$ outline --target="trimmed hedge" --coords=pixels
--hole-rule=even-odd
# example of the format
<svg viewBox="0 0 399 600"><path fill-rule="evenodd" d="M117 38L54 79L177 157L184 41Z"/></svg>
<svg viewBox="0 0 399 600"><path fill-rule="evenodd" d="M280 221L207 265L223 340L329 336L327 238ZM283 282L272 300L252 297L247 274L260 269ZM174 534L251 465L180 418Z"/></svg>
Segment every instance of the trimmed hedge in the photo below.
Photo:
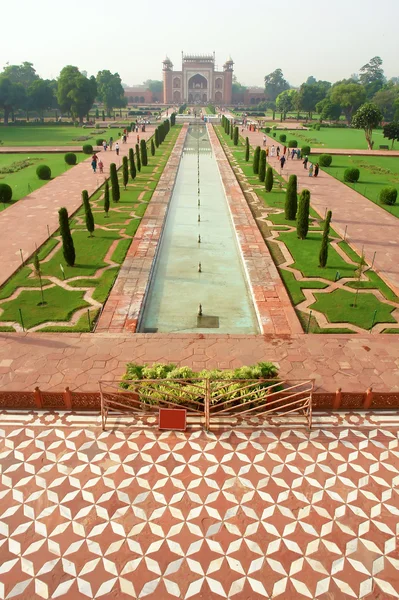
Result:
<svg viewBox="0 0 399 600"><path fill-rule="evenodd" d="M97 146L102 146L103 142L103 138L97 138L96 143Z"/></svg>
<svg viewBox="0 0 399 600"><path fill-rule="evenodd" d="M310 146L306 145L308 146L303 146L301 149L301 156L310 155L311 151L311 150Z"/></svg>
<svg viewBox="0 0 399 600"><path fill-rule="evenodd" d="M49 166L45 165L39 165L36 170L36 173L39 179L44 180L50 180L51 178L51 170Z"/></svg>
<svg viewBox="0 0 399 600"><path fill-rule="evenodd" d="M332 155L326 154L321 154L319 158L319 162L320 166L325 167L329 167L332 163Z"/></svg>
<svg viewBox="0 0 399 600"><path fill-rule="evenodd" d="M266 133L270 133L271 129L270 127L266 127L265 130Z"/></svg>
<svg viewBox="0 0 399 600"><path fill-rule="evenodd" d="M285 143L287 138L286 134L281 134L279 137L280 142Z"/></svg>
<svg viewBox="0 0 399 600"><path fill-rule="evenodd" d="M0 202L3 203L10 202L12 198L12 189L9 185L4 183L0 183Z"/></svg>
<svg viewBox="0 0 399 600"><path fill-rule="evenodd" d="M92 154L93 152L93 146L90 144L86 144L82 146L83 153L88 154Z"/></svg>
<svg viewBox="0 0 399 600"><path fill-rule="evenodd" d="M69 152L67 153L66 153L64 157L65 163L72 166L77 164L77 157L75 153Z"/></svg>
<svg viewBox="0 0 399 600"><path fill-rule="evenodd" d="M290 140L288 143L288 147L291 148L296 148L298 147L298 143L297 140Z"/></svg>
<svg viewBox="0 0 399 600"><path fill-rule="evenodd" d="M355 168L349 168L345 170L344 175L344 181L350 183L355 183L359 180L360 174L360 173L359 169Z"/></svg>
<svg viewBox="0 0 399 600"><path fill-rule="evenodd" d="M396 188L392 187L386 187L381 190L379 196L379 200L381 204L389 205L393 205L396 203L398 192Z"/></svg>

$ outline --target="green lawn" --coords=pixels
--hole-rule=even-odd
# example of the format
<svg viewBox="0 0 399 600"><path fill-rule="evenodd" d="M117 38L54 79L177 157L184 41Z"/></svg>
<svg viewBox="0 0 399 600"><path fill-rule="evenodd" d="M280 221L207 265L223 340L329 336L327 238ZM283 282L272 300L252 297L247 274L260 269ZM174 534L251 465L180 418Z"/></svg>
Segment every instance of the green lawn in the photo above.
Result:
<svg viewBox="0 0 399 600"><path fill-rule="evenodd" d="M287 139L294 139L298 140L298 147L308 145L314 148L331 148L354 149L368 149L367 144L363 130L359 130L350 128L322 128L318 131L313 129L303 130L289 130L289 125L287 125L287 130L281 131L277 129L276 141L282 133L286 133ZM391 141L384 139L382 130L375 130L373 133L374 147L377 151L380 145L391 145ZM283 123L277 126L286 128Z"/></svg>
<svg viewBox="0 0 399 600"><path fill-rule="evenodd" d="M0 154L0 182L10 185L13 191L13 197L11 203L4 205L0 203L0 211L49 182L45 181L39 179L36 174L37 165L46 164L51 168L52 179L72 168L65 163L64 154L58 154L34 153L32 154ZM32 164L12 173L7 173L1 172L2 169L8 168L15 163L19 163L23 161L27 161ZM80 162L88 158L84 153L76 153L77 161Z"/></svg>
<svg viewBox="0 0 399 600"><path fill-rule="evenodd" d="M10 125L8 126L0 125L0 140L4 146L70 146L80 146L86 143L95 145L97 138L105 136L108 140L111 135L116 140L120 131L118 128L107 128L97 129L94 127L87 128L70 126L54 125L34 125L18 126ZM77 139L83 137L88 138L87 140Z"/></svg>
<svg viewBox="0 0 399 600"><path fill-rule="evenodd" d="M123 261L165 165L181 129L181 125L176 125L170 132L153 157L149 154L149 165L138 172L134 181L129 180L127 190L123 190L121 169L118 173L122 198L118 204L111 202L108 219L104 215L103 205L103 187L89 198L96 226L93 237L89 236L85 226L83 207L70 220L76 255L75 267L68 267L64 259L58 232L48 240L39 252L43 287L51 283L48 277L54 277L62 283L64 270L66 282L73 288L85 288L85 290L66 290L55 280L55 287L44 289L46 305L40 307L40 288L39 278L33 274L32 262L25 266L12 277L0 290L0 309L5 310L0 316L0 322L9 321L21 322L18 309L22 308L25 328L49 322L69 320L75 311L83 307L90 308L90 319L91 327L98 312L97 308L90 305L83 299L86 290L90 290L95 301L105 303L119 271L119 266ZM89 322L86 312L74 326L69 327L53 325L46 327L46 331L90 331ZM20 287L33 288L22 292L15 300L6 300ZM159 166L158 172L154 173L154 166ZM113 261L117 265L110 265L109 260Z"/></svg>
<svg viewBox="0 0 399 600"><path fill-rule="evenodd" d="M383 208L397 217L399 217L399 200L394 206L381 205L378 199L381 189L385 187L396 187L399 193L399 157L388 157L347 156L341 155L333 157L332 165L328 168L322 167L325 171ZM360 170L360 176L359 181L355 184L351 184L344 182L344 173L345 169L355 167Z"/></svg>
<svg viewBox="0 0 399 600"><path fill-rule="evenodd" d="M232 166L239 174L238 167L243 171L246 182L251 186L265 206L272 209L267 218L273 225L262 224L262 230L275 263L279 266L286 261L278 243L269 237L271 231L279 231L278 240L283 243L293 257L290 266L298 270L305 279L298 281L292 273L280 267L279 272L294 306L305 300L303 289L326 289L330 282L344 278L353 278L348 287L357 286L356 275L357 265L346 261L330 244L326 268L319 268L319 254L324 223L312 208L310 212L311 220L307 240L298 240L296 230L288 232L287 227L296 227L296 222L285 219L284 212L272 212L278 209L283 209L285 202L285 184L274 171L274 186L272 192L267 193L252 169L252 155L249 162L245 162L244 146L241 139L239 146L235 147L229 136L225 135L222 127L217 127L216 131L233 156ZM344 289L322 294L316 292L318 300L311 308L323 313L330 322L348 323L349 327L342 326L338 329L324 328L320 327L314 315L310 317L305 313L298 312L298 317L305 331L313 333L351 333L350 324L370 329L371 323L368 319L371 310L371 318L377 309L377 322L396 322L391 313L393 308L380 301L372 294L363 294L357 308L349 309L349 300L353 302L354 294ZM380 291L388 300L399 303L399 300L388 286L372 271L367 271L367 281L361 283L361 287ZM345 241L338 242L350 261L358 263L360 258ZM338 234L331 227L330 237L339 238ZM326 280L322 283L314 278Z"/></svg>

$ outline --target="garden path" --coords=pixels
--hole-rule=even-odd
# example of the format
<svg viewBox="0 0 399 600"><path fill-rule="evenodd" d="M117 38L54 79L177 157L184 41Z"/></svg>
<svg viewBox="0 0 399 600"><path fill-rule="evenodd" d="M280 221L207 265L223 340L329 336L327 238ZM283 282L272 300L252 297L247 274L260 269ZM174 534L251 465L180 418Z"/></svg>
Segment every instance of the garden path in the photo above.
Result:
<svg viewBox="0 0 399 600"><path fill-rule="evenodd" d="M109 176L109 167L112 162L116 163L118 168L121 164L123 156L127 155L130 147L134 148L137 141L137 134L130 133L126 144L120 143L120 155L116 156L115 150L102 152L101 156L104 164L104 175L93 173L90 163L91 157L56 178L41 188L35 191L0 213L0 254L2 258L2 268L0 274L0 286L16 271L21 264L21 253L25 261L32 255L36 248L41 246L58 228L58 209L63 206L67 208L69 215L75 212L82 204L81 193L85 188L90 196L101 186L105 178ZM146 126L146 133L139 133L140 139L148 139L154 133L155 125Z"/></svg>
<svg viewBox="0 0 399 600"><path fill-rule="evenodd" d="M310 178L303 167L302 160L287 160L281 174L287 180L292 173L298 176L298 190L306 188L311 191L311 206L323 217L327 209L333 212L333 228L340 233L353 248L360 255L363 247L367 262L371 265L375 252L374 269L399 295L399 220L363 196L320 169L319 178ZM263 132L252 132L244 130L243 135L248 136L251 146L263 145ZM269 157L269 162L273 168L280 172L277 158ZM269 146L273 144L283 146L274 139L267 136L267 142ZM348 154L347 150L341 152Z"/></svg>

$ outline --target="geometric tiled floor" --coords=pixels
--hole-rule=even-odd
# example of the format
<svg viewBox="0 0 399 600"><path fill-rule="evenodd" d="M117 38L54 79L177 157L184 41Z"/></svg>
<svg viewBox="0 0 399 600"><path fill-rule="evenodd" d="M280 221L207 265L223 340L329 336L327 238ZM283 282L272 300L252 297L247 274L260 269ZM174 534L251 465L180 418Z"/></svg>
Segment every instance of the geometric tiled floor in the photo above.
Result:
<svg viewBox="0 0 399 600"><path fill-rule="evenodd" d="M77 421L71 426L48 413L21 427L0 416L0 598L102 598L195 599L232 598L239 600L266 598L296 599L395 598L399 596L399 552L397 544L399 529L399 447L398 426L385 420L383 428L317 427L309 434L306 429L271 428L250 432L174 433L122 428L105 432L87 422L84 428Z"/></svg>

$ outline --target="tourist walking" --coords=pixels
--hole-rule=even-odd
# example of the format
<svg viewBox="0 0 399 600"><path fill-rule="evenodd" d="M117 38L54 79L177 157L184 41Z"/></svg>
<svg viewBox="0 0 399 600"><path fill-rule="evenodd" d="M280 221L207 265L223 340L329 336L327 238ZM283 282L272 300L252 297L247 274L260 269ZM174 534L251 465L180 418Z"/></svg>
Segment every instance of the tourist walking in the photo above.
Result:
<svg viewBox="0 0 399 600"><path fill-rule="evenodd" d="M138 145L140 141L140 137L138 134L137 136L137 143Z"/></svg>
<svg viewBox="0 0 399 600"><path fill-rule="evenodd" d="M278 145L277 150L277 158L279 158L280 154L280 148Z"/></svg>
<svg viewBox="0 0 399 600"><path fill-rule="evenodd" d="M118 141L115 145L115 147L116 155L119 156L119 145Z"/></svg>
<svg viewBox="0 0 399 600"><path fill-rule="evenodd" d="M291 154L291 157L293 160L296 153L295 147L294 149L293 147Z"/></svg>
<svg viewBox="0 0 399 600"><path fill-rule="evenodd" d="M314 177L317 177L319 173L319 163L316 163L314 170Z"/></svg>
<svg viewBox="0 0 399 600"><path fill-rule="evenodd" d="M94 173L96 173L97 165L98 158L96 154L94 153L92 157L91 164L92 168Z"/></svg>
<svg viewBox="0 0 399 600"><path fill-rule="evenodd" d="M100 174L103 174L103 168L104 166L102 161L101 158L100 158L98 162L98 166Z"/></svg>
<svg viewBox="0 0 399 600"><path fill-rule="evenodd" d="M309 160L307 155L306 154L303 162L304 167L305 171L307 169L308 161Z"/></svg>
<svg viewBox="0 0 399 600"><path fill-rule="evenodd" d="M263 139L263 145L265 148L266 144L266 137L264 134Z"/></svg>
<svg viewBox="0 0 399 600"><path fill-rule="evenodd" d="M107 149L107 144L106 140L103 140L103 145L102 143L103 147L103 150L106 151Z"/></svg>
<svg viewBox="0 0 399 600"><path fill-rule="evenodd" d="M127 140L126 135L127 134L124 134L123 137L123 143L126 143L126 138Z"/></svg>
<svg viewBox="0 0 399 600"><path fill-rule="evenodd" d="M286 153L286 149L287 150L286 146L284 144L283 151L283 155L287 154Z"/></svg>
<svg viewBox="0 0 399 600"><path fill-rule="evenodd" d="M284 155L283 155L280 160L280 164L282 170L283 169L286 159Z"/></svg>
<svg viewBox="0 0 399 600"><path fill-rule="evenodd" d="M270 155L271 153L271 157L274 157L276 153L276 150L274 144L273 144L271 148Z"/></svg>
<svg viewBox="0 0 399 600"><path fill-rule="evenodd" d="M308 171L308 175L309 177L313 177L313 163L310 163Z"/></svg>

